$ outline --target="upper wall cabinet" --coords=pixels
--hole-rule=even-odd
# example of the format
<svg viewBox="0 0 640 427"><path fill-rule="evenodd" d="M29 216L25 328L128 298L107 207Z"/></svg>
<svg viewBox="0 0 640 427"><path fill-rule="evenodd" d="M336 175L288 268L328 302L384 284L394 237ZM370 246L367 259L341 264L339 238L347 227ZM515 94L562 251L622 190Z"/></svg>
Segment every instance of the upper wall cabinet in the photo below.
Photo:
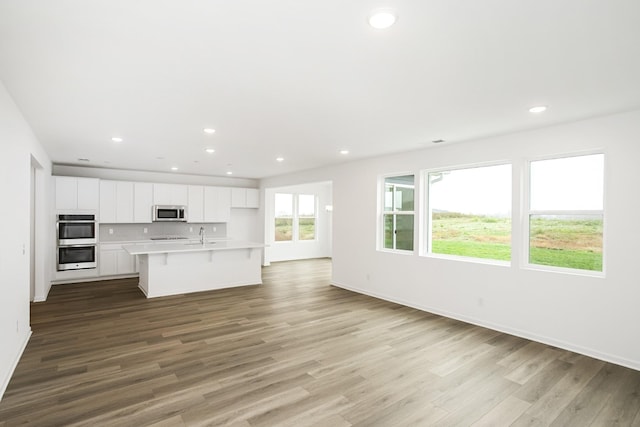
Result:
<svg viewBox="0 0 640 427"><path fill-rule="evenodd" d="M200 186L190 185L188 190L189 194L188 213L187 211L188 222L197 223L201 222L210 223L217 223L228 222L230 219L231 195L231 190L228 188L208 186Z"/></svg>
<svg viewBox="0 0 640 427"><path fill-rule="evenodd" d="M153 205L163 205L188 206L188 185L172 184L153 184Z"/></svg>
<svg viewBox="0 0 640 427"><path fill-rule="evenodd" d="M196 185L188 185L188 201L187 218L188 222L196 223L200 223L204 221L204 187Z"/></svg>
<svg viewBox="0 0 640 427"><path fill-rule="evenodd" d="M231 208L259 208L259 192L257 189L245 188L231 188Z"/></svg>
<svg viewBox="0 0 640 427"><path fill-rule="evenodd" d="M134 184L131 182L100 180L100 223L132 223L134 216Z"/></svg>
<svg viewBox="0 0 640 427"><path fill-rule="evenodd" d="M222 187L204 187L204 222L217 223L215 222L225 223L230 221L231 195L231 189Z"/></svg>
<svg viewBox="0 0 640 427"><path fill-rule="evenodd" d="M56 192L55 196L56 200L56 210L99 210L99 180L95 178L87 178L69 177L55 176L55 182Z"/></svg>
<svg viewBox="0 0 640 427"><path fill-rule="evenodd" d="M134 185L134 223L152 223L153 198L153 184L137 182Z"/></svg>
<svg viewBox="0 0 640 427"><path fill-rule="evenodd" d="M100 223L151 223L152 219L152 184L148 183L137 183L121 181L116 181L100 180Z"/></svg>

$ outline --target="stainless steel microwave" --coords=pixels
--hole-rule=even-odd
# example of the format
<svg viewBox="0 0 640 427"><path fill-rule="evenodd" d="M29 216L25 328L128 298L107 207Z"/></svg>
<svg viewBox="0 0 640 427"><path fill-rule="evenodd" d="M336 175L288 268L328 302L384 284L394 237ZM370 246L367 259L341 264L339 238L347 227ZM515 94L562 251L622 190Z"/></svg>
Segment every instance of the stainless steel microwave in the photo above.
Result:
<svg viewBox="0 0 640 427"><path fill-rule="evenodd" d="M187 210L185 206L176 206L158 205L153 206L153 222L160 222L169 221L186 222L187 220Z"/></svg>

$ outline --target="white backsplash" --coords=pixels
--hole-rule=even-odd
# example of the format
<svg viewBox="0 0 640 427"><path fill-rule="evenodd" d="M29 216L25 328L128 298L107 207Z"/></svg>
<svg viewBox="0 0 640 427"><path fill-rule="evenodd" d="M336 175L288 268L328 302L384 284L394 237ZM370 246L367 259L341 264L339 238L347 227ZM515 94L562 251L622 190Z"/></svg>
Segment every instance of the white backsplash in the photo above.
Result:
<svg viewBox="0 0 640 427"><path fill-rule="evenodd" d="M205 227L206 238L223 238L227 237L227 223L167 223L135 224L101 224L99 227L99 242L106 242L148 240L154 237L179 236L190 238L198 239L200 227Z"/></svg>

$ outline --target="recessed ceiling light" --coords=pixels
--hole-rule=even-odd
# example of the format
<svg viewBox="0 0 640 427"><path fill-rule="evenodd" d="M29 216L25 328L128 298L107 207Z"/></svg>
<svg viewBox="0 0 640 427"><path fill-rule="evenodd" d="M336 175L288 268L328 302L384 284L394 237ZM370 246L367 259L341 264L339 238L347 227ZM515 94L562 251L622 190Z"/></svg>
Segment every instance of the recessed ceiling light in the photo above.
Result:
<svg viewBox="0 0 640 427"><path fill-rule="evenodd" d="M215 129L211 128L204 128L203 131L208 134L212 134L215 133Z"/></svg>
<svg viewBox="0 0 640 427"><path fill-rule="evenodd" d="M547 110L547 106L543 106L535 106L530 108L529 111L529 112L534 113L541 113Z"/></svg>
<svg viewBox="0 0 640 427"><path fill-rule="evenodd" d="M369 19L369 23L373 28L380 29L385 29L391 27L397 20L397 16L395 12L391 9L376 9L370 14Z"/></svg>
<svg viewBox="0 0 640 427"><path fill-rule="evenodd" d="M277 156L276 161L281 162L285 161L284 160L284 158L282 157L278 157Z"/></svg>
<svg viewBox="0 0 640 427"><path fill-rule="evenodd" d="M206 148L205 151L206 152L210 154L213 154L215 151L215 149L211 148Z"/></svg>
<svg viewBox="0 0 640 427"><path fill-rule="evenodd" d="M172 171L177 171L178 169L178 167L174 166L172 167L171 168Z"/></svg>
<svg viewBox="0 0 640 427"><path fill-rule="evenodd" d="M118 143L123 142L123 138L119 137L113 137L110 139L114 142Z"/></svg>
<svg viewBox="0 0 640 427"><path fill-rule="evenodd" d="M231 175L234 173L231 171L227 171L226 173L227 175Z"/></svg>
<svg viewBox="0 0 640 427"><path fill-rule="evenodd" d="M343 155L345 155L349 154L349 150L341 150L339 153Z"/></svg>

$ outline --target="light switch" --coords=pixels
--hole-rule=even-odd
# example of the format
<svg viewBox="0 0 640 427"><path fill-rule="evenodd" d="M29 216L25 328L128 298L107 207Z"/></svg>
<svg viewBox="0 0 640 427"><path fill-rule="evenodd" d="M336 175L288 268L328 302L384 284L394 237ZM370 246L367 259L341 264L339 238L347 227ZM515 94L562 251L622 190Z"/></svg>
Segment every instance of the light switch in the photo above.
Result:
<svg viewBox="0 0 640 427"><path fill-rule="evenodd" d="M146 234L147 234L148 230L148 228L144 227L143 229L143 233Z"/></svg>
<svg viewBox="0 0 640 427"><path fill-rule="evenodd" d="M113 229L111 228L109 228L109 234L112 235L113 233Z"/></svg>

